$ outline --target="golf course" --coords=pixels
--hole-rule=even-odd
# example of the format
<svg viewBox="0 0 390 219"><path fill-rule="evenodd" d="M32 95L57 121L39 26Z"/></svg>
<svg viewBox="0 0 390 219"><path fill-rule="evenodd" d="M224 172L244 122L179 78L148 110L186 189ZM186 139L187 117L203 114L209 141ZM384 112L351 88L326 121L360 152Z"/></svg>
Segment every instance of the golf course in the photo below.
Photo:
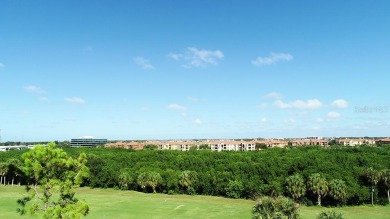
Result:
<svg viewBox="0 0 390 219"><path fill-rule="evenodd" d="M123 191L111 189L92 189L86 187L82 188L78 188L76 192L79 199L87 201L90 208L90 212L86 218L161 218L221 218L225 219L230 218L251 218L251 209L255 202L250 200L234 199L229 199L220 197L204 196L174 195L143 193L132 191ZM21 216L16 212L17 206L16 200L21 197L25 192L24 187L14 186L0 186L0 218L35 218L30 215ZM335 211L342 212L346 218L360 219L366 219L370 218L381 219L389 218L390 212L390 206L358 206L354 207L333 208ZM327 208L320 207L308 207L302 206L299 211L302 218L305 219L315 218L321 212Z"/></svg>

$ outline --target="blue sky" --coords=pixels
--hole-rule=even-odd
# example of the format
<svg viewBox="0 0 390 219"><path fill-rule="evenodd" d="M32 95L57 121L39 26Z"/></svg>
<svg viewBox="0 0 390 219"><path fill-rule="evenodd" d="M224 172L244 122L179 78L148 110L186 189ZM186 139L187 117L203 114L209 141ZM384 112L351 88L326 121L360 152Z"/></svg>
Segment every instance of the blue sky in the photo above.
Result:
<svg viewBox="0 0 390 219"><path fill-rule="evenodd" d="M0 125L2 141L68 140L82 136L92 136L111 139L176 139L199 138L271 138L321 136L389 136L390 114L389 84L390 80L390 1L213 1L72 1L26 1L2 0L0 10Z"/></svg>

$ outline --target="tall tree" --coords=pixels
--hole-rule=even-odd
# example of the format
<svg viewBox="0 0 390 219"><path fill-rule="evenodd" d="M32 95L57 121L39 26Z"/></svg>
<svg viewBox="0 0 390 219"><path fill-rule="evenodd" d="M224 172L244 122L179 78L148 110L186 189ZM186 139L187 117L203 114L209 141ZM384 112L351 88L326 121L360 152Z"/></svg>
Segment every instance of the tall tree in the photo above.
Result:
<svg viewBox="0 0 390 219"><path fill-rule="evenodd" d="M329 195L334 199L342 203L344 203L346 199L347 195L347 187L344 181L339 179L334 179L329 182Z"/></svg>
<svg viewBox="0 0 390 219"><path fill-rule="evenodd" d="M11 183L13 186L14 184L14 180L20 176L21 176L21 168L22 164L20 160L16 159L11 159L7 161L8 167L9 173L10 173L12 178ZM20 184L20 178L19 180L19 186Z"/></svg>
<svg viewBox="0 0 390 219"><path fill-rule="evenodd" d="M294 201L297 201L300 197L304 196L306 192L306 188L303 177L301 175L297 174L290 176L286 179L286 186L285 186L287 193L291 196Z"/></svg>
<svg viewBox="0 0 390 219"><path fill-rule="evenodd" d="M188 193L192 193L190 192L194 189L192 189L192 185L197 181L197 173L194 171L184 170L186 171L181 172L179 176L179 185L186 189Z"/></svg>
<svg viewBox="0 0 390 219"><path fill-rule="evenodd" d="M156 187L162 183L162 179L161 175L157 172L153 172L155 171L149 173L148 185L152 188L154 193L156 193Z"/></svg>
<svg viewBox="0 0 390 219"><path fill-rule="evenodd" d="M128 170L126 169L124 170L122 170L119 176L119 185L122 190L126 190L129 189L130 184L132 183L133 179L130 174Z"/></svg>
<svg viewBox="0 0 390 219"><path fill-rule="evenodd" d="M32 214L42 212L44 218L79 218L88 214L89 208L86 202L77 200L75 196L74 188L82 183L83 180L88 177L89 171L86 165L86 153L81 153L77 159L70 158L62 149L56 148L55 143L49 143L48 146L38 146L22 155L24 163L22 169L28 179L27 190L28 195L17 201L22 206L18 210L22 215L29 211Z"/></svg>
<svg viewBox="0 0 390 219"><path fill-rule="evenodd" d="M317 196L317 205L320 206L321 206L321 199L327 195L328 189L328 184L325 177L318 173L316 173L311 175L310 174L308 181L308 187L310 191L312 191L313 194Z"/></svg>
<svg viewBox="0 0 390 219"><path fill-rule="evenodd" d="M374 188L378 183L381 177L381 173L380 172L376 170L371 167L365 170L364 174L366 177L368 181L371 185L371 203L373 207L374 205Z"/></svg>
<svg viewBox="0 0 390 219"><path fill-rule="evenodd" d="M2 182L5 186L6 184L6 176L8 172L8 164L4 162L5 163L0 163L0 176L1 176L0 180L0 184L2 184Z"/></svg>
<svg viewBox="0 0 390 219"><path fill-rule="evenodd" d="M156 187L161 184L162 180L162 178L160 174L156 172L152 171L153 172L143 172L139 174L137 181L138 185L143 189L144 189L148 186L152 189L155 194L156 190Z"/></svg>
<svg viewBox="0 0 390 219"><path fill-rule="evenodd" d="M390 205L390 169L386 169L381 171L383 172L381 173L382 177L382 181L387 190L388 201Z"/></svg>
<svg viewBox="0 0 390 219"><path fill-rule="evenodd" d="M137 179L137 182L139 186L143 189L145 189L148 185L148 176L149 178L148 174L149 176L148 172L143 172L141 173L140 173Z"/></svg>

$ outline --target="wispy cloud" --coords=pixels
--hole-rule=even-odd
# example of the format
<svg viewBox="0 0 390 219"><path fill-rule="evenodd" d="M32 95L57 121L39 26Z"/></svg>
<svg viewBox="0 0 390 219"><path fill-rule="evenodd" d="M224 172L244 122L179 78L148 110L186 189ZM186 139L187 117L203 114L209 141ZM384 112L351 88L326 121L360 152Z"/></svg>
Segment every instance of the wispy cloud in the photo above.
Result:
<svg viewBox="0 0 390 219"><path fill-rule="evenodd" d="M336 119L340 117L341 116L340 113L336 112L330 112L327 114L327 118L330 119Z"/></svg>
<svg viewBox="0 0 390 219"><path fill-rule="evenodd" d="M265 109L269 106L268 105L267 103L262 103L258 105L257 108L260 109Z"/></svg>
<svg viewBox="0 0 390 219"><path fill-rule="evenodd" d="M188 101L193 102L197 102L200 100L198 98L189 96L187 98Z"/></svg>
<svg viewBox="0 0 390 219"><path fill-rule="evenodd" d="M342 99L338 99L332 102L332 106L336 107L337 108L347 108L348 106L348 102Z"/></svg>
<svg viewBox="0 0 390 219"><path fill-rule="evenodd" d="M294 119L290 118L291 119L287 119L283 121L285 124L291 125L296 123L298 122Z"/></svg>
<svg viewBox="0 0 390 219"><path fill-rule="evenodd" d="M282 99L283 96L279 93L277 92L272 92L270 93L269 93L263 96L263 98L270 99Z"/></svg>
<svg viewBox="0 0 390 219"><path fill-rule="evenodd" d="M155 69L155 67L151 64L149 60L144 58L145 57L137 57L133 59L134 63L140 66L141 68L149 70Z"/></svg>
<svg viewBox="0 0 390 219"><path fill-rule="evenodd" d="M39 101L46 102L50 100L46 97L41 97L40 96Z"/></svg>
<svg viewBox="0 0 390 219"><path fill-rule="evenodd" d="M291 54L285 53L271 53L271 55L266 57L258 57L254 60L252 60L252 64L256 66L271 65L281 61L289 61L293 60L293 56Z"/></svg>
<svg viewBox="0 0 390 219"><path fill-rule="evenodd" d="M44 94L45 92L44 90L34 85L27 85L29 86L25 86L23 87L26 92L38 94Z"/></svg>
<svg viewBox="0 0 390 219"><path fill-rule="evenodd" d="M172 104L168 105L168 108L174 110L178 110L183 111L187 109L187 108L181 105L177 104Z"/></svg>
<svg viewBox="0 0 390 219"><path fill-rule="evenodd" d="M6 66L2 63L0 63L0 70L4 68Z"/></svg>
<svg viewBox="0 0 390 219"><path fill-rule="evenodd" d="M202 123L202 121L198 118L197 117L194 121L195 124L197 125L201 125Z"/></svg>
<svg viewBox="0 0 390 219"><path fill-rule="evenodd" d="M280 100L276 100L274 103L274 107L275 106L282 109L315 109L320 108L324 105L317 99L310 99L306 101L301 100L297 100L293 102L289 103L286 103Z"/></svg>
<svg viewBox="0 0 390 219"><path fill-rule="evenodd" d="M206 67L210 65L217 65L219 60L221 60L224 58L224 54L219 50L211 50L199 49L192 47L188 47L185 51L184 53L172 53L168 54L168 57L174 60L179 61L183 61L184 63L182 66L186 68L201 67Z"/></svg>
<svg viewBox="0 0 390 219"><path fill-rule="evenodd" d="M68 102L77 104L81 104L85 103L85 100L81 98L77 97L73 97L69 98L64 98L64 100Z"/></svg>

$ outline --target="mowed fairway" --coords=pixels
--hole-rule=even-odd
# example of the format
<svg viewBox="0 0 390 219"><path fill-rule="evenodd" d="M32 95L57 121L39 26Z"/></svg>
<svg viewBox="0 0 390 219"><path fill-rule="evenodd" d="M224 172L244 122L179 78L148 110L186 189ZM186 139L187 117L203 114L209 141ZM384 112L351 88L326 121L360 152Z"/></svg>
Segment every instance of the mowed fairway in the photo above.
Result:
<svg viewBox="0 0 390 219"><path fill-rule="evenodd" d="M251 218L251 209L255 202L248 200L235 200L218 197L204 196L173 195L157 194L148 194L131 191L122 191L110 189L99 189L79 188L77 191L77 198L84 199L89 203L90 208L90 212L87 218L161 218L223 218L225 219L230 218L234 219L239 218ZM0 186L0 218L31 218L31 216L25 217L19 216L16 212L17 207L16 202L17 198L21 197L24 192L23 187L13 186ZM351 207L335 208L335 210L343 213L346 218L357 219L371 219L369 218L381 219L390 218L390 206L378 206L374 207L366 206L358 206L356 207ZM316 217L325 208L311 207L300 207L300 213L303 219L311 219Z"/></svg>

